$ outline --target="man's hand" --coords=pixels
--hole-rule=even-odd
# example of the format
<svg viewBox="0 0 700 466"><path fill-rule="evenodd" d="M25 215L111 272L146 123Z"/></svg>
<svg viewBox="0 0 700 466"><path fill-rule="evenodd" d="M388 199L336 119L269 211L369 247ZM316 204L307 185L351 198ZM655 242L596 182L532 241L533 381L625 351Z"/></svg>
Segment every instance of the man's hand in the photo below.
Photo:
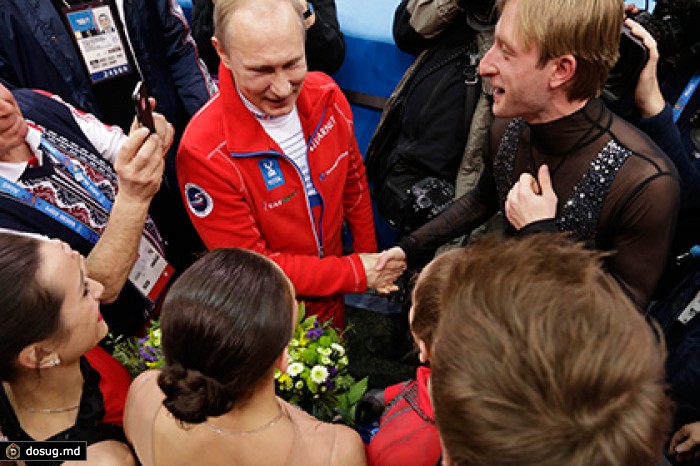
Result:
<svg viewBox="0 0 700 466"><path fill-rule="evenodd" d="M378 293L386 294L398 290L398 286L393 283L403 272L406 268L405 256L400 248L392 248L392 250L386 251L382 253L371 253L358 254L363 264L367 278L367 287L375 289ZM394 249L398 249L401 253L400 255L394 254L388 254ZM399 257L403 254L403 258Z"/></svg>
<svg viewBox="0 0 700 466"><path fill-rule="evenodd" d="M119 195L133 202L148 204L160 187L165 166L164 158L173 140L174 130L171 124L167 122L163 116L157 113L153 113L154 122L156 127L156 133L149 136L149 129L139 127L135 120L128 137L122 146L115 160L114 167L118 177Z"/></svg>
<svg viewBox="0 0 700 466"><path fill-rule="evenodd" d="M681 427L671 438L669 445L668 453L675 456L676 460L681 461L689 461L700 457L700 421L695 423L687 424Z"/></svg>
<svg viewBox="0 0 700 466"><path fill-rule="evenodd" d="M5 87L0 84L0 159L8 152L24 143L28 128L19 108L11 92Z"/></svg>
<svg viewBox="0 0 700 466"><path fill-rule="evenodd" d="M508 221L518 230L531 223L541 220L556 218L557 198L552 186L548 166L543 164L539 169L537 180L528 173L521 174L519 181L511 188L506 199L505 210Z"/></svg>

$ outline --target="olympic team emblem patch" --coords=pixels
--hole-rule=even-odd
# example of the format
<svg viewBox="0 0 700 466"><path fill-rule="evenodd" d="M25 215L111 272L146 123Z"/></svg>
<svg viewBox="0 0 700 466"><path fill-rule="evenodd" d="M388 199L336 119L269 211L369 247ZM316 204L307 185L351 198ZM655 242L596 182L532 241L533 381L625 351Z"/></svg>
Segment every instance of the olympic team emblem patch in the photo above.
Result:
<svg viewBox="0 0 700 466"><path fill-rule="evenodd" d="M192 183L185 183L185 193L189 210L196 216L202 218L210 214L213 209L213 201L210 195L200 187Z"/></svg>

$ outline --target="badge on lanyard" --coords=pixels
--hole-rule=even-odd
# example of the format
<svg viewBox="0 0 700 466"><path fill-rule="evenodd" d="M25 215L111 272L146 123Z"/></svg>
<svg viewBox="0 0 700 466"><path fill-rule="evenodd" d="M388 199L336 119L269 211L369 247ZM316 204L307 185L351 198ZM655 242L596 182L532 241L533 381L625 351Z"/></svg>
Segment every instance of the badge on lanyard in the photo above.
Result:
<svg viewBox="0 0 700 466"><path fill-rule="evenodd" d="M125 41L119 30L118 24L110 7L100 1L96 1L67 7L62 10L69 28L73 36L92 83L95 84L110 79L132 73L134 69L130 61Z"/></svg>

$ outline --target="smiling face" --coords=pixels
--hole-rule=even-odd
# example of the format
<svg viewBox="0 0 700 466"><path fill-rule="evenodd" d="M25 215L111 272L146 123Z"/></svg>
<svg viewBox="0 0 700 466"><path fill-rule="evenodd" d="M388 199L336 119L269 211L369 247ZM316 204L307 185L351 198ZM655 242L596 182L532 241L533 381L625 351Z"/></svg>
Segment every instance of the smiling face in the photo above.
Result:
<svg viewBox="0 0 700 466"><path fill-rule="evenodd" d="M493 102L493 112L496 117L509 118L523 116L530 124L549 120L548 105L551 101L550 88L550 78L556 66L551 59L543 66L539 66L540 50L536 45L526 46L519 37L517 19L518 0L511 0L506 5L495 28L495 42L480 62L479 71L482 76L489 78L494 89Z"/></svg>
<svg viewBox="0 0 700 466"><path fill-rule="evenodd" d="M297 13L288 2L279 2L278 6L268 12L264 21L260 21L259 12L253 7L245 7L231 15L226 26L224 43L214 38L214 44L225 67L230 70L237 87L244 97L266 114L272 116L281 116L291 112L302 87L307 71L305 56L303 26Z"/></svg>
<svg viewBox="0 0 700 466"><path fill-rule="evenodd" d="M58 296L64 296L61 308L61 331L46 346L57 353L63 362L70 362L74 361L91 349L107 334L108 329L99 310L99 299L104 288L101 284L87 277L84 257L61 241L47 241L40 246L41 264L37 276L39 284L53 291Z"/></svg>

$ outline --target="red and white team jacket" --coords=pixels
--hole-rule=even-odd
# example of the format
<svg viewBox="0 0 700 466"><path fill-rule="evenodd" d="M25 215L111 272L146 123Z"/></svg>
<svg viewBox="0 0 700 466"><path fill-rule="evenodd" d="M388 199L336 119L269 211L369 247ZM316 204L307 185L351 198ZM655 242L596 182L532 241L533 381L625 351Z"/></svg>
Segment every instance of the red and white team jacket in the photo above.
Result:
<svg viewBox="0 0 700 466"><path fill-rule="evenodd" d="M365 292L367 285L364 268L357 254L342 256L341 224L346 221L352 235L354 253L376 251L376 241L369 193L363 161L354 136L350 106L335 82L323 73L308 73L297 101L297 107L308 150L308 160L312 181L321 198L319 223L315 224L301 174L242 102L234 86L230 72L222 67L220 90L192 119L183 136L177 156L177 172L180 188L192 222L208 248L239 247L262 253L278 263L293 283L300 300L307 301L307 313L317 314L324 320L333 317L336 326L343 326L341 293Z"/></svg>

